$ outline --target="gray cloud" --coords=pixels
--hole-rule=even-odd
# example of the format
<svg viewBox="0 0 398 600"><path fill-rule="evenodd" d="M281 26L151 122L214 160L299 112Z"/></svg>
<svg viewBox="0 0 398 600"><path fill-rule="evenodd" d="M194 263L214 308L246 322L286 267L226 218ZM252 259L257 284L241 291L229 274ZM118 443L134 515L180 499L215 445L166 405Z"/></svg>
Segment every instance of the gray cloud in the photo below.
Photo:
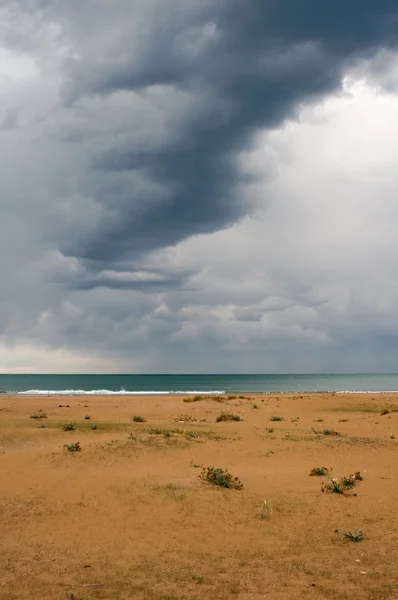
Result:
<svg viewBox="0 0 398 600"><path fill-rule="evenodd" d="M302 110L341 90L342 77L348 72L368 75L391 92L396 91L393 64L396 56L398 7L391 1L333 2L257 0L154 0L80 1L20 0L4 2L0 10L0 136L1 166L0 276L2 283L0 306L0 342L28 344L92 353L100 362L144 369L165 370L231 370L238 361L240 370L280 370L281 356L296 370L311 364L341 364L356 342L372 338L373 348L392 347L396 337L389 307L384 314L362 278L358 284L368 304L362 309L367 328L359 318L361 299L345 297L344 289L353 290L352 274L343 271L347 256L355 255L355 247L343 245L342 256L332 243L324 246L328 226L323 215L305 210L311 190L300 180L296 189L306 189L304 196L271 182L280 169L295 179L286 166L298 160L289 143L265 140L260 169L245 168L245 156L252 160L261 132L279 129L287 119L307 120ZM359 176L353 195L366 196L364 189L380 189L389 198L384 182L397 168L384 157L382 166L375 164ZM384 254L366 255L367 240L356 240L373 272L379 271ZM328 191L320 187L316 190L331 221L338 230L339 215L330 209ZM354 236L364 215L365 205L358 205L348 227ZM385 287L396 271L390 264L390 274L379 283L392 305L396 294ZM295 227L314 243L301 245ZM336 178L351 176L339 163ZM323 144L318 140L312 151L314 162ZM306 176L315 186L316 174L309 169ZM322 125L322 119L314 111L310 118ZM314 263L313 254L324 260L322 267ZM379 177L378 188L365 178ZM335 160L325 149L324 163ZM392 206L384 209L395 223ZM331 175L331 188L341 190ZM392 67L386 68L383 57L388 56ZM341 150L347 161L353 156Z"/></svg>

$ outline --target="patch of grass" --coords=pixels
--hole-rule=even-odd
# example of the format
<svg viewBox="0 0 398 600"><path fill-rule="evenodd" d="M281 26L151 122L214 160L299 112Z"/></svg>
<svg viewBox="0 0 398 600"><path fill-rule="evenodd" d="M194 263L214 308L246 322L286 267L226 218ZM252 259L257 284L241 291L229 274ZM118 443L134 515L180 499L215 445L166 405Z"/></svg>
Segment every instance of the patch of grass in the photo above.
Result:
<svg viewBox="0 0 398 600"><path fill-rule="evenodd" d="M321 423L319 422L324 422L324 419L322 418L318 418L318 419L313 422Z"/></svg>
<svg viewBox="0 0 398 600"><path fill-rule="evenodd" d="M339 422L347 422L350 420L348 419L340 419Z"/></svg>
<svg viewBox="0 0 398 600"><path fill-rule="evenodd" d="M260 511L256 516L258 518L265 519L269 519L271 515L272 511L272 510L267 500L264 500L262 507Z"/></svg>
<svg viewBox="0 0 398 600"><path fill-rule="evenodd" d="M74 431L76 428L74 423L67 423L62 425L62 430L65 431Z"/></svg>
<svg viewBox="0 0 398 600"><path fill-rule="evenodd" d="M212 467L205 467L200 474L200 478L214 485L224 488L233 489L237 489L239 490L243 488L242 482L236 477L232 476L228 471L220 468Z"/></svg>
<svg viewBox="0 0 398 600"><path fill-rule="evenodd" d="M324 467L313 467L310 472L310 476L329 476L331 469Z"/></svg>
<svg viewBox="0 0 398 600"><path fill-rule="evenodd" d="M196 422L197 420L197 419L190 415L181 415L173 420L175 421L173 422Z"/></svg>
<svg viewBox="0 0 398 600"><path fill-rule="evenodd" d="M89 415L87 415L83 418L86 420L91 420L91 416Z"/></svg>
<svg viewBox="0 0 398 600"><path fill-rule="evenodd" d="M343 435L342 433L335 430L331 429L318 430L312 429L314 433L318 435L321 434L327 436L333 436L342 437Z"/></svg>
<svg viewBox="0 0 398 600"><path fill-rule="evenodd" d="M383 411L382 409L381 416L383 416L389 414L390 414L390 410L388 409L384 409Z"/></svg>
<svg viewBox="0 0 398 600"><path fill-rule="evenodd" d="M217 417L216 422L233 421L240 421L242 420L240 416L229 413L222 413Z"/></svg>
<svg viewBox="0 0 398 600"><path fill-rule="evenodd" d="M253 409L258 409L259 408L257 404L253 404L252 407L253 405Z"/></svg>
<svg viewBox="0 0 398 600"><path fill-rule="evenodd" d="M98 428L99 427L95 424L92 424L90 428L92 430L97 430Z"/></svg>
<svg viewBox="0 0 398 600"><path fill-rule="evenodd" d="M279 416L272 416L270 419L270 421L275 422L279 422L284 420L284 418Z"/></svg>
<svg viewBox="0 0 398 600"><path fill-rule="evenodd" d="M228 400L232 400L237 398L237 396L235 395L228 395L227 398Z"/></svg>
<svg viewBox="0 0 398 600"><path fill-rule="evenodd" d="M45 419L49 418L48 417L47 414L41 409L36 413L33 414L28 418L36 420Z"/></svg>
<svg viewBox="0 0 398 600"><path fill-rule="evenodd" d="M146 422L146 421L145 417L137 415L134 415L132 419L133 421L137 423L141 423Z"/></svg>
<svg viewBox="0 0 398 600"><path fill-rule="evenodd" d="M274 428L266 428L267 433L272 433L270 434L274 433Z"/></svg>
<svg viewBox="0 0 398 600"><path fill-rule="evenodd" d="M197 395L193 397L188 397L183 399L183 402L188 403L197 402L203 400L203 396L199 395Z"/></svg>
<svg viewBox="0 0 398 600"><path fill-rule="evenodd" d="M351 490L352 488L356 486L357 482L363 480L363 478L359 471L347 477L343 476L338 481L336 478L332 478L328 483L322 483L322 492L326 491L333 493L342 494L347 491Z"/></svg>
<svg viewBox="0 0 398 600"><path fill-rule="evenodd" d="M171 430L159 428L153 428L148 431L152 435L162 435L167 438L169 438L174 434L180 434L178 435L184 434L184 431L183 431L179 429L175 429Z"/></svg>
<svg viewBox="0 0 398 600"><path fill-rule="evenodd" d="M362 530L353 532L350 531L346 532L342 532L337 529L335 533L341 534L343 537L349 541L356 542L360 542L365 540L368 539L365 535L365 534Z"/></svg>
<svg viewBox="0 0 398 600"><path fill-rule="evenodd" d="M186 432L186 434L185 434L188 439L195 439L199 437L199 433L195 431L188 431L190 432Z"/></svg>
<svg viewBox="0 0 398 600"><path fill-rule="evenodd" d="M66 444L65 443L64 448L70 452L78 452L82 450L82 449L79 442L75 442L77 443L69 444L70 445Z"/></svg>

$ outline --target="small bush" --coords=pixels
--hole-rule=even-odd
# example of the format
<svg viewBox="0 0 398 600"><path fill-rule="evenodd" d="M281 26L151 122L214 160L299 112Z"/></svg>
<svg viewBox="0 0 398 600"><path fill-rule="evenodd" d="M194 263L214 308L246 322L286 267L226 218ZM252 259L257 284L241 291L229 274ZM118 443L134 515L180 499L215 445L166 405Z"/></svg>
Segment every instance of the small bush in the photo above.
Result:
<svg viewBox="0 0 398 600"><path fill-rule="evenodd" d="M89 415L87 415L83 418L86 420L90 420L91 418L91 416Z"/></svg>
<svg viewBox="0 0 398 600"><path fill-rule="evenodd" d="M41 419L47 419L48 417L46 413L41 409L37 413L30 415L30 419L40 420Z"/></svg>
<svg viewBox="0 0 398 600"><path fill-rule="evenodd" d="M326 491L333 493L342 494L347 491L351 490L352 488L356 486L357 482L363 480L363 478L359 471L347 477L343 476L338 481L336 478L332 478L328 484L322 483L322 492Z"/></svg>
<svg viewBox="0 0 398 600"><path fill-rule="evenodd" d="M316 468L312 468L310 472L310 476L329 476L331 469L324 467L314 467Z"/></svg>
<svg viewBox="0 0 398 600"><path fill-rule="evenodd" d="M203 396L197 395L197 396L185 398L184 397L183 402L188 403L196 402L199 401L203 400Z"/></svg>
<svg viewBox="0 0 398 600"><path fill-rule="evenodd" d="M259 408L257 404L253 404L253 409L258 409Z"/></svg>
<svg viewBox="0 0 398 600"><path fill-rule="evenodd" d="M74 424L75 423L65 423L67 424L63 424L62 427L63 431L74 431L76 428Z"/></svg>
<svg viewBox="0 0 398 600"><path fill-rule="evenodd" d="M99 427L95 424L92 424L90 428L92 430L97 430L98 428Z"/></svg>
<svg viewBox="0 0 398 600"><path fill-rule="evenodd" d="M266 428L267 433L272 433L270 434L274 433L274 428Z"/></svg>
<svg viewBox="0 0 398 600"><path fill-rule="evenodd" d="M146 421L145 417L136 415L134 416L133 417L133 421L138 423L142 423Z"/></svg>
<svg viewBox="0 0 398 600"><path fill-rule="evenodd" d="M78 452L82 450L82 449L79 442L76 442L76 443L68 445L69 444L65 444L64 447L66 449L70 452Z"/></svg>
<svg viewBox="0 0 398 600"><path fill-rule="evenodd" d="M222 413L217 417L216 422L233 421L240 421L242 420L240 416L228 413Z"/></svg>
<svg viewBox="0 0 398 600"><path fill-rule="evenodd" d="M237 477L233 477L228 471L220 468L212 467L203 468L203 469L200 475L200 478L214 485L225 488L232 489L237 489L239 490L243 488L243 484Z"/></svg>
<svg viewBox="0 0 398 600"><path fill-rule="evenodd" d="M365 540L368 539L365 535L365 534L362 530L355 532L341 532L338 530L336 530L336 533L338 533L342 535L348 540L354 542L360 542Z"/></svg>
<svg viewBox="0 0 398 600"><path fill-rule="evenodd" d="M383 416L388 414L391 412L387 409L385 409L381 412L381 416Z"/></svg>
<svg viewBox="0 0 398 600"><path fill-rule="evenodd" d="M272 416L270 419L270 421L277 422L285 420L282 418L284 417L276 416Z"/></svg>
<svg viewBox="0 0 398 600"><path fill-rule="evenodd" d="M199 433L195 431L191 431L186 433L186 437L189 439L195 439L199 437Z"/></svg>
<svg viewBox="0 0 398 600"><path fill-rule="evenodd" d="M335 430L330 429L318 430L312 429L313 432L318 435L323 434L321 435L330 436L335 436L342 437L343 435L342 433Z"/></svg>

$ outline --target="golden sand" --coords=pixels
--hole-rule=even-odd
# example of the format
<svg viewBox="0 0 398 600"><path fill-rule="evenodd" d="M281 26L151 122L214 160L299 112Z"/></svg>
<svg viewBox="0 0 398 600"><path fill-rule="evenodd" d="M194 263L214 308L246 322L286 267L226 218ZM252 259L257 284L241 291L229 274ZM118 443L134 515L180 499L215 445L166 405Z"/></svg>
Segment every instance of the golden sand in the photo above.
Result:
<svg viewBox="0 0 398 600"><path fill-rule="evenodd" d="M184 402L182 397L0 397L0 600L63 600L115 599L159 600L186 599L321 599L398 599L398 455L397 450L398 396L393 394L316 394L312 395L277 395ZM364 479L343 495L321 490L328 477L309 477L310 469L323 466L331 469L335 479L360 471ZM227 470L244 484L241 490L218 488L200 478L201 468L214 466ZM343 533L363 531L367 539L356 543L344 537ZM239 415L242 421L215 422L220 413ZM81 452L70 452L63 446L80 443ZM62 425L73 422L75 430L63 431ZM145 417L145 422L133 422L133 415ZM48 418L33 419L42 410Z"/></svg>

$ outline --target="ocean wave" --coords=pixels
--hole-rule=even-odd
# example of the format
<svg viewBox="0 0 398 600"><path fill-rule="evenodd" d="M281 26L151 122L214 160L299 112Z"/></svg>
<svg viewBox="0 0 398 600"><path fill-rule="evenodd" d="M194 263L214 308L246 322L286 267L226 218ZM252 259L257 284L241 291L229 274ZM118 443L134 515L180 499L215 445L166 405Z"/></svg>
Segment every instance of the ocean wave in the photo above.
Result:
<svg viewBox="0 0 398 600"><path fill-rule="evenodd" d="M222 390L203 390L199 391L193 390L175 390L147 391L130 391L122 389L117 391L105 389L89 390L74 389L62 390L29 389L31 390L27 390L16 392L9 392L10 394L25 395L66 395L70 396L77 395L143 395L221 395L226 393Z"/></svg>

